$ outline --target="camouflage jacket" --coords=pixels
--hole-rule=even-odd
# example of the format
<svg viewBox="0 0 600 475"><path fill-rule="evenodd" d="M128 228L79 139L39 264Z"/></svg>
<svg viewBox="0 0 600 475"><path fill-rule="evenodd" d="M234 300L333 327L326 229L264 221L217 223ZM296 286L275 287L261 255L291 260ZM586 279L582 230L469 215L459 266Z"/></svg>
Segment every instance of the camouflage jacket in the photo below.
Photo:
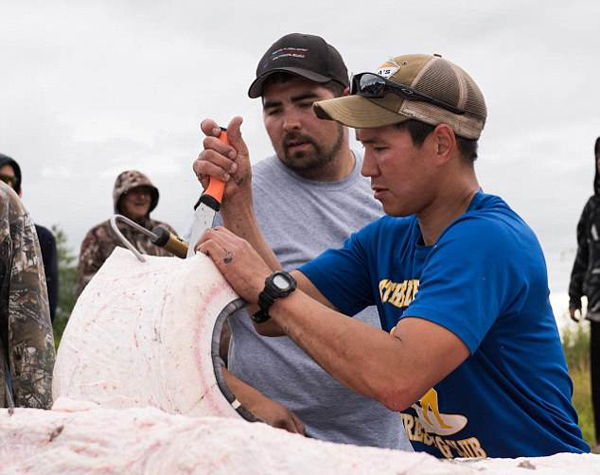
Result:
<svg viewBox="0 0 600 475"><path fill-rule="evenodd" d="M50 408L52 404L51 386L55 355L53 335L49 312L48 299L40 248L34 227L28 214L17 195L5 184L0 182L0 362L0 407L8 407L8 388L12 385L12 398L16 407Z"/></svg>
<svg viewBox="0 0 600 475"><path fill-rule="evenodd" d="M108 220L91 229L85 237L81 245L77 275L76 291L78 296L117 246L125 247L110 225ZM139 187L147 188L151 196L151 203L147 215L142 218L135 220L138 224L149 230L159 225L166 228L170 232L176 235L172 227L164 223L150 219L149 214L157 206L159 198L159 192L147 176L136 170L126 170L118 175L115 182L112 195L114 212L118 214L124 214L121 205L122 201L129 192ZM118 227L124 237L140 251L145 254L157 256L173 256L168 251L151 243L148 237L126 224L119 222Z"/></svg>
<svg viewBox="0 0 600 475"><path fill-rule="evenodd" d="M81 245L77 275L77 294L78 296L117 246L125 247L120 239L115 233L108 220L91 229L85 237ZM151 243L150 238L129 226L119 221L118 226L124 237L140 251L145 254L157 256L173 256L168 251ZM137 221L137 223L150 230L159 225L166 228L172 233L176 235L175 230L167 224L147 218Z"/></svg>

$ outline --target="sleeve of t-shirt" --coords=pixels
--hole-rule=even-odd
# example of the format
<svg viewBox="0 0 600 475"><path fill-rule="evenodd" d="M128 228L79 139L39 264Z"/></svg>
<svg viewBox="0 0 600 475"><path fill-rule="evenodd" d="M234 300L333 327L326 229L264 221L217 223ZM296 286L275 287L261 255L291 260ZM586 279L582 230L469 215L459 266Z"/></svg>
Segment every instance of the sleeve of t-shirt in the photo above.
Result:
<svg viewBox="0 0 600 475"><path fill-rule="evenodd" d="M345 242L342 248L327 250L311 261L298 268L336 308L342 313L353 316L368 306L374 305L373 295L370 284L369 264L365 247L369 245L369 226L351 235Z"/></svg>
<svg viewBox="0 0 600 475"><path fill-rule="evenodd" d="M507 311L510 305L514 311L519 304L519 297L524 295L523 289L526 285L517 261L522 253L507 228L485 219L473 217L464 219L454 225L441 237L432 250L422 271L417 296L404 313L403 317L418 317L435 323L449 330L462 340L469 350L473 354L499 315Z"/></svg>

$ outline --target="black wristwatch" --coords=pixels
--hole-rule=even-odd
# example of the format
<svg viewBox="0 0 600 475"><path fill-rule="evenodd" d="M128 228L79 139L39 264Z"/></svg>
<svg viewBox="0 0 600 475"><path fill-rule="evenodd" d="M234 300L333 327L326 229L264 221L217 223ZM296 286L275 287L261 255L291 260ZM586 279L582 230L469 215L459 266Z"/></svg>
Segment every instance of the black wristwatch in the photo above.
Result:
<svg viewBox="0 0 600 475"><path fill-rule="evenodd" d="M254 322L258 323L262 323L270 319L268 312L269 309L277 299L286 297L292 293L297 287L297 282L289 273L282 271L275 271L265 281L265 286L263 290L259 295L258 304L260 308L251 317Z"/></svg>

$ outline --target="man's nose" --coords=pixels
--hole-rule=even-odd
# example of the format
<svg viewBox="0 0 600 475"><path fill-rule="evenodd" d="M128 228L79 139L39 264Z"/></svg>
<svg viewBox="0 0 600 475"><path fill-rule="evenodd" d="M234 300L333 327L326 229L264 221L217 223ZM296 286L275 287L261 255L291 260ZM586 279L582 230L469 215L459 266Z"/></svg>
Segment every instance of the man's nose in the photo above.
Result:
<svg viewBox="0 0 600 475"><path fill-rule="evenodd" d="M285 131L298 130L301 128L301 123L299 115L289 110L284 116L284 121L283 126Z"/></svg>
<svg viewBox="0 0 600 475"><path fill-rule="evenodd" d="M366 177L372 177L378 175L378 168L376 162L372 157L368 150L364 150L363 159L361 170L361 174Z"/></svg>

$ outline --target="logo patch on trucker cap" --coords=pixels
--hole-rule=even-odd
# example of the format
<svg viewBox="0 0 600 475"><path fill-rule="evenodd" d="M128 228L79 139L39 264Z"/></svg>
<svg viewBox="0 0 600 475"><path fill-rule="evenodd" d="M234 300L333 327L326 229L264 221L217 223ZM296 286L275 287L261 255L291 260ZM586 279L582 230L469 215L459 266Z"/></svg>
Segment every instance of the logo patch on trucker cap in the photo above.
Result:
<svg viewBox="0 0 600 475"><path fill-rule="evenodd" d="M396 73L400 69L400 65L398 65L392 58L384 63L377 69L376 73L379 75L388 79Z"/></svg>

